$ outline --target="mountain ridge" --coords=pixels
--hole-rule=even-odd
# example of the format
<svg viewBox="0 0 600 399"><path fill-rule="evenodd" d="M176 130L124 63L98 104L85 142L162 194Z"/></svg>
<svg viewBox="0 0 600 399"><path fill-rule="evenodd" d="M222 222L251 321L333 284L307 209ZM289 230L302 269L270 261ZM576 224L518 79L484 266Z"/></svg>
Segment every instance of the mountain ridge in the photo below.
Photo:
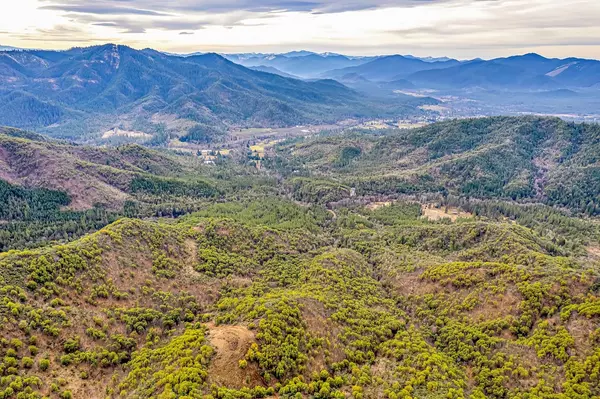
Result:
<svg viewBox="0 0 600 399"><path fill-rule="evenodd" d="M329 82L291 79L268 73L253 71L213 53L187 57L169 56L153 50L135 50L129 47L109 44L58 52L40 51L0 52L0 124L29 128L45 128L47 132L74 137L94 133L99 134L115 126L115 117L132 130L158 131L163 120L176 119L169 127L178 136L193 123L211 124L225 129L230 125L265 126L287 126L308 123L331 122L338 119L400 113L407 111L400 99L394 103L370 102L351 89L341 85L332 86Z"/></svg>

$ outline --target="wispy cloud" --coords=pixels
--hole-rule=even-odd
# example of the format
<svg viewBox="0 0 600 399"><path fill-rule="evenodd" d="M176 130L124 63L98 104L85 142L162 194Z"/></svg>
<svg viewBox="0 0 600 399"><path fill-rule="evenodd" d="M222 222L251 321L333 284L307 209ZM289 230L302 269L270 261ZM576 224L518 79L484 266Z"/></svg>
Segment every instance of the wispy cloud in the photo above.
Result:
<svg viewBox="0 0 600 399"><path fill-rule="evenodd" d="M106 37L112 41L142 47L155 47L169 51L284 51L305 48L317 51L335 51L355 54L412 53L419 55L447 55L466 58L504 55L512 52L544 50L551 56L577 55L600 58L600 48L597 43L600 31L597 21L600 15L600 2L595 0L282 0L95 0L30 0L15 3L0 14L0 25L5 34L0 33L0 42L17 45L19 40L37 41L38 46L51 47L53 43L69 43L69 33L61 34L61 28L76 29L70 35L73 43L85 40L98 43ZM16 39L7 42L4 37Z"/></svg>
<svg viewBox="0 0 600 399"><path fill-rule="evenodd" d="M108 4L102 6L81 4L83 5L51 5L39 7L40 10L48 10L79 13L88 14L115 15L135 15L158 16L169 16L170 14L157 11L134 8L121 7Z"/></svg>
<svg viewBox="0 0 600 399"><path fill-rule="evenodd" d="M146 0L96 0L93 6L89 5L89 1L83 0L64 0L57 4L40 7L44 9L61 10L68 12L76 11L89 13L106 14L124 13L150 15L144 13L156 13L153 15L161 15L167 13L194 12L211 13L224 13L236 11L262 12L277 11L323 13L337 13L371 9L397 7L414 7L429 4L446 2L451 0L328 0L324 1L304 0L281 1L275 0L186 0L174 1ZM466 0L470 2L485 1L492 2L498 0ZM55 3L54 0L43 0L47 2Z"/></svg>

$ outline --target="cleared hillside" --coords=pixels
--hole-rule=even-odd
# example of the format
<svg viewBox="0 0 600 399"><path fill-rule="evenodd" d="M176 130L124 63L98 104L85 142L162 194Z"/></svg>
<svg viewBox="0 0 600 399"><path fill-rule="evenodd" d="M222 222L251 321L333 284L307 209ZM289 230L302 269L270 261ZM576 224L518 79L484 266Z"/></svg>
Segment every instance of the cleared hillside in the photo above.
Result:
<svg viewBox="0 0 600 399"><path fill-rule="evenodd" d="M69 208L76 210L88 209L98 204L112 209L121 208L126 201L133 198L138 189L137 184L145 179L164 178L164 182L176 184L179 180L175 177L192 173L194 167L199 170L200 166L190 158L167 155L135 145L131 145L114 148L103 148L75 145L46 139L41 136L10 128L0 128L0 178L8 183L29 188L43 188L67 193L70 198ZM203 182L209 188L209 183Z"/></svg>

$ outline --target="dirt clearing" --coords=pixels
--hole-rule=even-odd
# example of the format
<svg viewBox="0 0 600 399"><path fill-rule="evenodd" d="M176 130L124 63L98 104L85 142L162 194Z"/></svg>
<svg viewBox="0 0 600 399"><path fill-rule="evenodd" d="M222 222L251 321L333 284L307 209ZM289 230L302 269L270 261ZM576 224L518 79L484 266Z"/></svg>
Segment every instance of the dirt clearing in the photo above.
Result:
<svg viewBox="0 0 600 399"><path fill-rule="evenodd" d="M422 205L422 211L423 217L431 221L437 221L442 219L447 218L454 222L459 218L469 218L473 216L471 213L465 212L457 208L453 207L445 207L437 208L432 205Z"/></svg>
<svg viewBox="0 0 600 399"><path fill-rule="evenodd" d="M208 324L209 332L208 338L210 343L215 349L215 355L209 368L209 374L211 382L221 386L239 389L245 386L252 387L265 385L255 364L248 363L247 367L243 369L239 367L239 361L245 358L246 353L252 344L256 342L254 332L244 326L226 325L216 326L212 323Z"/></svg>

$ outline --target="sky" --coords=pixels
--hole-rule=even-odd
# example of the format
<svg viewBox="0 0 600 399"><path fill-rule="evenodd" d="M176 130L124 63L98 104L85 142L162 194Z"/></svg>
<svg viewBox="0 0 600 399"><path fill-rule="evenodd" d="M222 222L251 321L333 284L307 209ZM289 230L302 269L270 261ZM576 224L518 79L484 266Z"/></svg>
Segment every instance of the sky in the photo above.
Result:
<svg viewBox="0 0 600 399"><path fill-rule="evenodd" d="M283 0L60 0L0 0L5 3L0 11L0 45L30 48L59 49L108 43L124 44L137 48L152 48L163 51L181 53L213 51L223 53L250 52L282 52L301 49L322 52L328 51L356 55L411 54L418 56L447 56L459 58L488 58L533 52L552 57L583 57L600 59L600 0Z"/></svg>

